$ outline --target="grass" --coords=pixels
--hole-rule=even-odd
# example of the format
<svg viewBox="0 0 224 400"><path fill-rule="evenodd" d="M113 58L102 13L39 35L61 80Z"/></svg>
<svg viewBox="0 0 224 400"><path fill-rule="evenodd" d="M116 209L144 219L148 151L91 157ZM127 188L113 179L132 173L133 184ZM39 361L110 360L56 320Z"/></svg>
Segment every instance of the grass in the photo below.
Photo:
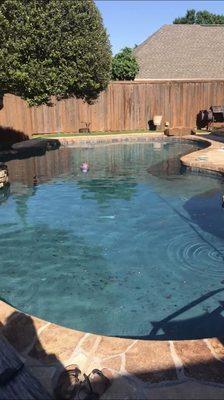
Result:
<svg viewBox="0 0 224 400"><path fill-rule="evenodd" d="M206 131L208 130L203 130L197 129L196 132L196 134L209 134L212 132L210 130Z"/></svg>
<svg viewBox="0 0 224 400"><path fill-rule="evenodd" d="M76 137L89 136L89 137L97 135L98 136L110 135L114 135L123 134L123 135L127 134L146 133L154 133L157 131L141 130L136 130L132 131L128 130L130 131L112 131L114 132L108 131L101 132L81 133L62 133L42 134L37 134L33 135L33 138L55 138L72 137Z"/></svg>

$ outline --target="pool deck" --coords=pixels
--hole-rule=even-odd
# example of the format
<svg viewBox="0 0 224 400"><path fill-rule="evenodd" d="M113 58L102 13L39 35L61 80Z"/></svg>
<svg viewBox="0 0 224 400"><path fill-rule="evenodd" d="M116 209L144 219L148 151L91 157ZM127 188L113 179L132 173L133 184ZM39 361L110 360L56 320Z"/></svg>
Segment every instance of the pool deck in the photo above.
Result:
<svg viewBox="0 0 224 400"><path fill-rule="evenodd" d="M210 135L202 136L186 136L185 139L195 140L199 140L203 141L207 143L209 147L189 154L181 157L181 162L185 165L191 169L205 170L223 174L224 172L224 134L223 138L219 136L214 135Z"/></svg>
<svg viewBox="0 0 224 400"><path fill-rule="evenodd" d="M224 398L224 338L219 338L179 341L163 341L122 339L91 334L68 329L23 313L0 300L0 331L18 352L29 370L42 384L48 391L52 394L60 372L67 366L74 363L78 365L82 372L88 373L94 368L102 369L111 380L111 386L101 398L106 399L140 399L210 399L215 400ZM210 139L191 136L189 138L195 140L208 140L210 147L182 157L182 162L191 168L207 169L217 172L224 172L224 154L222 142L217 142ZM76 144L81 139L62 138L63 144L68 145L67 141L75 140ZM154 139L162 136L157 134L153 135ZM220 304L224 312L224 303ZM92 143L97 139L91 137ZM139 134L134 137L139 139ZM148 140L145 135L143 140Z"/></svg>
<svg viewBox="0 0 224 400"><path fill-rule="evenodd" d="M111 378L112 385L102 397L102 399L217 399L224 399L224 339L213 338L211 339L180 341L161 341L122 339L89 334L65 328L22 313L1 301L0 306L0 316L1 326L0 331L13 346L21 356L30 372L38 379L51 395L59 374L67 365L76 363L83 372L88 373L94 368L102 369L107 376Z"/></svg>

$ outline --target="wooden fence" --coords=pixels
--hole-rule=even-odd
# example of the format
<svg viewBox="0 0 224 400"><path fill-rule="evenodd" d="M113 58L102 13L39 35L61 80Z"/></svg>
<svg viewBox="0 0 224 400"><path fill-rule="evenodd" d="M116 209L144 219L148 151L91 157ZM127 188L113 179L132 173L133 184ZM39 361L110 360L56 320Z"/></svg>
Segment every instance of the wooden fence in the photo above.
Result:
<svg viewBox="0 0 224 400"><path fill-rule="evenodd" d="M163 122L168 121L171 127L194 127L196 124L196 116L199 110L208 108L212 105L219 105L224 104L224 80L200 80L144 81L140 81L128 82L111 82L106 91L102 93L94 105L89 105L80 100L75 98L59 101L55 101L54 106L50 107L45 105L31 108L27 106L26 102L15 96L8 94L4 96L4 106L0 112L0 126L7 127L22 131L30 136L35 133L78 132L79 128L85 127L85 123L90 123L90 131L144 130L142 129L148 129L148 121L156 114L163 114Z"/></svg>

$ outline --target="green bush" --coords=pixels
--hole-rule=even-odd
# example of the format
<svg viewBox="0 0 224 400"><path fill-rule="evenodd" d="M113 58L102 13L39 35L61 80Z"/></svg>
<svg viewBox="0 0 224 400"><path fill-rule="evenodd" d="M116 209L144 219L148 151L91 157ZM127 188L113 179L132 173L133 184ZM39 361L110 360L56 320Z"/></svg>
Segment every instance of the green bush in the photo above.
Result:
<svg viewBox="0 0 224 400"><path fill-rule="evenodd" d="M9 92L18 95L27 100L30 105L37 105L49 102L50 96L55 95L58 99L75 96L90 102L98 97L99 93L106 88L111 76L111 61L112 57L110 43L99 12L93 0L1 0L0 9L0 88L3 93Z"/></svg>
<svg viewBox="0 0 224 400"><path fill-rule="evenodd" d="M138 63L134 54L131 48L126 47L113 57L112 64L112 80L134 80L139 70L139 68Z"/></svg>

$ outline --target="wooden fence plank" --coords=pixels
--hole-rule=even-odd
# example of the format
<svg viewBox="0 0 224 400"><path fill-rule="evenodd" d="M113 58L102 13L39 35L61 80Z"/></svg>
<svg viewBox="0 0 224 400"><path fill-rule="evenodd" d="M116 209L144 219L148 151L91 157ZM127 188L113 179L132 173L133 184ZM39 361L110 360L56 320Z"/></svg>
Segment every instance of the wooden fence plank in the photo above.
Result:
<svg viewBox="0 0 224 400"><path fill-rule="evenodd" d="M54 105L52 108L45 105L37 107L28 107L25 101L13 95L9 94L4 96L4 106L0 113L0 126L5 127L10 127L30 135L35 133L78 132L79 129L85 127L85 122L90 124L91 131L101 131L132 130L147 129L148 125L148 120L152 119L154 114L163 114L163 122L168 121L171 127L194 127L196 123L196 115L202 109L208 108L212 105L220 105L224 104L224 81L220 80L180 80L146 81L113 82L108 86L107 90L100 95L98 100L93 105L89 105L81 100L74 98L63 100L59 102L53 99Z"/></svg>

